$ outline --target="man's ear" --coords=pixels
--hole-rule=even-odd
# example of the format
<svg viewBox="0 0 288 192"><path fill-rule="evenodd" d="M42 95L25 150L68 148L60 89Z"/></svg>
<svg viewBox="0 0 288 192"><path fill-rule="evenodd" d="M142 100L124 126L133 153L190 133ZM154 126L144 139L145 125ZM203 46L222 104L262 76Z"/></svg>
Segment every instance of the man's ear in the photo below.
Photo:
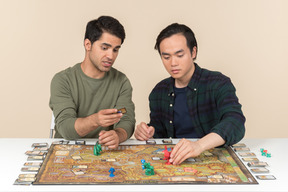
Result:
<svg viewBox="0 0 288 192"><path fill-rule="evenodd" d="M92 46L91 41L89 39L85 39L84 42L84 46L86 51L90 51Z"/></svg>
<svg viewBox="0 0 288 192"><path fill-rule="evenodd" d="M195 60L197 55L197 47L195 45L192 50L192 59Z"/></svg>

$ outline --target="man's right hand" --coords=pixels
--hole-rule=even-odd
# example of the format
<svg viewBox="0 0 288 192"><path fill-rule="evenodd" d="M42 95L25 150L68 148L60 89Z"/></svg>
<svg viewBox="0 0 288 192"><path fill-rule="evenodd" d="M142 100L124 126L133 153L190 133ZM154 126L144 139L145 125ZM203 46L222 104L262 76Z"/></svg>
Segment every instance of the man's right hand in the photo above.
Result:
<svg viewBox="0 0 288 192"><path fill-rule="evenodd" d="M77 118L77 120L75 122L75 129L79 136L83 137L92 131L98 128L99 126L104 127L108 127L120 121L120 120L123 115L122 113L117 113L117 109L103 109L98 112L84 118Z"/></svg>
<svg viewBox="0 0 288 192"><path fill-rule="evenodd" d="M120 120L123 115L122 113L117 113L117 109L104 109L102 110L101 110L97 113L93 114L92 117L97 125L97 126L106 127L110 126L120 121Z"/></svg>
<svg viewBox="0 0 288 192"><path fill-rule="evenodd" d="M134 134L135 138L142 141L150 139L154 134L155 130L154 127L150 126L149 127L146 123L142 122L138 125L137 126L136 130Z"/></svg>

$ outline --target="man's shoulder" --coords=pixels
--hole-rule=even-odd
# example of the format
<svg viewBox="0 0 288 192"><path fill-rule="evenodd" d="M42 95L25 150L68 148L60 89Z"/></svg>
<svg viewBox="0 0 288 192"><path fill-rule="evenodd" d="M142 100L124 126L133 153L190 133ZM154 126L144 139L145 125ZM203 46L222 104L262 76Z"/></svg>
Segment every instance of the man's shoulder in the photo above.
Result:
<svg viewBox="0 0 288 192"><path fill-rule="evenodd" d="M218 71L214 71L203 68L201 68L201 75L200 80L203 81L215 81L219 80L220 81L227 80L231 79L229 77Z"/></svg>
<svg viewBox="0 0 288 192"><path fill-rule="evenodd" d="M80 67L80 63L77 64L71 67L69 67L55 74L54 78L64 78L71 77L76 75L77 71L79 71Z"/></svg>

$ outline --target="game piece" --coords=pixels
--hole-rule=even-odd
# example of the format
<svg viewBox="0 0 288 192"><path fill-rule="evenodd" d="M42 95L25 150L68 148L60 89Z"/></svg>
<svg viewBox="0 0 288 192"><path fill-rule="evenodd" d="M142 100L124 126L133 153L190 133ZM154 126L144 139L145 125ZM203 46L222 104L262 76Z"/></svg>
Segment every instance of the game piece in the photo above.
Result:
<svg viewBox="0 0 288 192"><path fill-rule="evenodd" d="M162 152L164 152L164 156L163 160L167 160L165 164L167 165L171 165L170 158L171 153L172 151L172 147L170 153L167 149L167 147L165 144L164 148L165 146L165 150Z"/></svg>
<svg viewBox="0 0 288 192"><path fill-rule="evenodd" d="M108 176L112 177L116 176L114 174L115 170L112 166L109 171L110 175Z"/></svg>
<svg viewBox="0 0 288 192"><path fill-rule="evenodd" d="M117 108L117 113L120 113L125 114L127 112L125 106L124 108L118 109Z"/></svg>
<svg viewBox="0 0 288 192"><path fill-rule="evenodd" d="M152 160L157 160L155 161L159 160L162 160L162 158L158 157L152 157Z"/></svg>
<svg viewBox="0 0 288 192"><path fill-rule="evenodd" d="M146 162L143 158L141 161L142 165L143 164Z"/></svg>
<svg viewBox="0 0 288 192"><path fill-rule="evenodd" d="M101 146L98 142L98 140L94 146L94 155L98 156L102 154L100 152L102 151L102 147Z"/></svg>
<svg viewBox="0 0 288 192"><path fill-rule="evenodd" d="M146 175L148 176L155 175L154 168L154 167L149 164L146 169L145 172Z"/></svg>
<svg viewBox="0 0 288 192"><path fill-rule="evenodd" d="M271 157L271 153L267 153L266 157L267 156L269 159Z"/></svg>
<svg viewBox="0 0 288 192"><path fill-rule="evenodd" d="M275 180L276 178L272 175L256 175L256 178L262 180Z"/></svg>

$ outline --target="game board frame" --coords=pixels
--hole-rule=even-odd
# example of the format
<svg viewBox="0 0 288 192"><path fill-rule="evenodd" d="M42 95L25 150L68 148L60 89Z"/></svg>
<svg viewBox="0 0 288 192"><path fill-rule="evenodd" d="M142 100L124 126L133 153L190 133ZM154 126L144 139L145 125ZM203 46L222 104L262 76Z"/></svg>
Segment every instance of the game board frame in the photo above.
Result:
<svg viewBox="0 0 288 192"><path fill-rule="evenodd" d="M222 147L227 150L230 155L239 167L240 169L250 182L248 183L210 183L198 181L194 182L193 181L185 182L186 181L178 182L169 182L165 181L163 182L159 181L157 182L153 181L149 182L145 181L131 182L120 182L122 183L116 182L89 182L85 183L81 182L82 183L75 182L71 182L55 183L51 182L51 183L47 182L43 183L39 181L41 177L43 172L45 169L50 157L54 150L54 146L58 145L56 144L52 144L37 175L36 177L36 181L32 183L34 184L33 185L81 185L110 185L123 185L128 184L132 185L143 184L166 184L164 185L171 184L208 184L206 185L215 184L219 185L234 184L241 184L239 185L246 184L258 184L257 180L256 180L236 154L231 147L226 147L228 146ZM129 145L121 145L124 146L131 146ZM139 145L144 145L142 144L136 144ZM159 145L161 144L156 144Z"/></svg>

